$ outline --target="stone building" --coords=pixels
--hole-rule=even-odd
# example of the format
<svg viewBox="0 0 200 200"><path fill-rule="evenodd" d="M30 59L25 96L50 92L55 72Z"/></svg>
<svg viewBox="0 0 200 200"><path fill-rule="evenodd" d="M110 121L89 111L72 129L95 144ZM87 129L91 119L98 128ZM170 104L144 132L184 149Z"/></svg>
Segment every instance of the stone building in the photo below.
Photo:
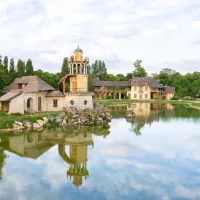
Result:
<svg viewBox="0 0 200 200"><path fill-rule="evenodd" d="M93 103L92 98L93 94L92 92L88 92L88 70L89 58L87 57L83 58L83 50L78 47L74 51L68 62L69 70L70 73L65 76L60 80L59 85L60 90L65 96L65 105L68 106L74 106L81 109L84 108L93 108ZM70 91L66 91L66 81L70 79Z"/></svg>
<svg viewBox="0 0 200 200"><path fill-rule="evenodd" d="M8 86L4 89L4 93L6 93L1 97L0 98L0 111L4 111L10 113L19 113L24 114L25 112L29 112L52 111L58 111L62 109L63 109L64 103L64 95L59 91L49 85L40 79L36 76L24 76L20 78L16 78L13 83Z"/></svg>
<svg viewBox="0 0 200 200"><path fill-rule="evenodd" d="M65 107L74 106L80 109L89 108L93 108L93 104L92 97L93 93L88 92L88 78L87 71L89 60L87 57L83 59L83 51L79 47L74 50L74 54L70 57L69 62L69 69L70 73L66 75L60 80L59 84L60 92L46 83L40 79L36 76L24 76L20 78L16 78L13 83L8 86L4 89L4 95L0 99L0 111L4 111L10 113L19 113L23 114L26 112L54 111L61 111ZM69 78L70 82L70 91L66 91L66 82Z"/></svg>
<svg viewBox="0 0 200 200"><path fill-rule="evenodd" d="M122 99L120 98L138 99L142 99L146 100L151 99L164 99L169 100L173 97L175 92L174 89L168 86L163 86L160 82L159 80L155 80L149 77L134 77L129 81L102 81L98 79L94 80L94 98L97 99L105 99L110 97L114 99L117 98Z"/></svg>

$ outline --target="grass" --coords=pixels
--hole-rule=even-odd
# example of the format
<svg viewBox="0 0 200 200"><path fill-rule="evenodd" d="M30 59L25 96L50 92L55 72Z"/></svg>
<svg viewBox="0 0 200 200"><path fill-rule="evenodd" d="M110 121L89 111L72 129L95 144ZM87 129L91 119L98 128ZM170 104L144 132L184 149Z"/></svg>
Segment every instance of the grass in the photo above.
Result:
<svg viewBox="0 0 200 200"><path fill-rule="evenodd" d="M38 119L42 119L42 117L46 117L49 114L54 116L58 115L59 112L43 112L32 114L27 114L23 115L19 114L8 114L4 112L0 112L0 129L12 128L13 126L14 121L19 120L19 121L28 120L34 122L38 120Z"/></svg>

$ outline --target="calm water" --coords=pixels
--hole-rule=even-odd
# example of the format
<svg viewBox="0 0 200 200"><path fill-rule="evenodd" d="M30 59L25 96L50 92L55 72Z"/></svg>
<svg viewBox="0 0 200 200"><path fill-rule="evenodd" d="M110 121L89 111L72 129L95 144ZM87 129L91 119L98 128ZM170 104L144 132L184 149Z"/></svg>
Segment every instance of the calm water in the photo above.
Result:
<svg viewBox="0 0 200 200"><path fill-rule="evenodd" d="M200 112L180 106L163 105L162 107L155 104L137 104L135 109L138 117L133 121L127 122L125 118L119 117L125 113L117 109L113 111L116 116L107 128L98 127L69 130L64 133L60 130L51 130L37 133L17 135L8 137L0 136L0 174L1 178L0 183L0 199L3 200L49 200L64 199L68 200L73 199L116 199L161 199L165 200L172 199L200 199Z"/></svg>

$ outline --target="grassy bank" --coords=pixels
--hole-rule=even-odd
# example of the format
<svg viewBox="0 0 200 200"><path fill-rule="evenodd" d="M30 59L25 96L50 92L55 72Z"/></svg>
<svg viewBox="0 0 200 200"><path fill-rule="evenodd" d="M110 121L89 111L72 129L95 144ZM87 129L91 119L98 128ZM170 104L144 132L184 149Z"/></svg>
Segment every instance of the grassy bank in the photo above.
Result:
<svg viewBox="0 0 200 200"><path fill-rule="evenodd" d="M0 129L12 128L14 121L17 120L21 121L24 120L28 120L34 122L38 120L38 119L42 119L42 117L46 117L49 114L54 115L52 116L58 115L58 112L44 112L32 114L27 114L23 115L19 114L8 114L4 112L0 112Z"/></svg>
<svg viewBox="0 0 200 200"><path fill-rule="evenodd" d="M186 104L191 106L200 107L200 102L189 101L185 100L140 100L124 99L114 99L116 100L112 99L107 99L109 100L95 100L95 102L101 104L105 106L120 104L124 104L139 103L156 103L163 104L167 103L174 104L181 104L186 105Z"/></svg>

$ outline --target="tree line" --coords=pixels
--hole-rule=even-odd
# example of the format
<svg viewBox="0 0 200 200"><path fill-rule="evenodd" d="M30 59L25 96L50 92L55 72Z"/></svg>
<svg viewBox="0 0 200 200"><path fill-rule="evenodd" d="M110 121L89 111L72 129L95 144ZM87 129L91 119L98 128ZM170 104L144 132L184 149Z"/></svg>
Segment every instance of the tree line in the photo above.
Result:
<svg viewBox="0 0 200 200"><path fill-rule="evenodd" d="M115 75L107 72L107 68L105 62L100 60L96 60L95 62L91 64L88 68L88 74L89 90L92 91L93 89L93 81L97 76L100 80L107 81L126 81L131 80L133 76L136 77L144 77L149 76L160 81L164 86L167 85L175 88L176 92L175 98L182 98L186 96L194 97L199 92L200 88L200 72L188 73L184 75L169 68L165 68L158 73L148 75L148 74L142 64L142 60L136 60L133 64L133 71L126 74L119 74ZM40 70L35 70L31 58L26 61L20 59L15 63L13 58L9 59L6 55L5 57L0 56L0 94L2 94L2 91L5 86L11 84L14 80L16 78L24 76L35 75L53 87L58 89L58 84L60 79L65 75L69 73L68 64L68 58L65 57L61 66L60 72L56 73L51 73Z"/></svg>

